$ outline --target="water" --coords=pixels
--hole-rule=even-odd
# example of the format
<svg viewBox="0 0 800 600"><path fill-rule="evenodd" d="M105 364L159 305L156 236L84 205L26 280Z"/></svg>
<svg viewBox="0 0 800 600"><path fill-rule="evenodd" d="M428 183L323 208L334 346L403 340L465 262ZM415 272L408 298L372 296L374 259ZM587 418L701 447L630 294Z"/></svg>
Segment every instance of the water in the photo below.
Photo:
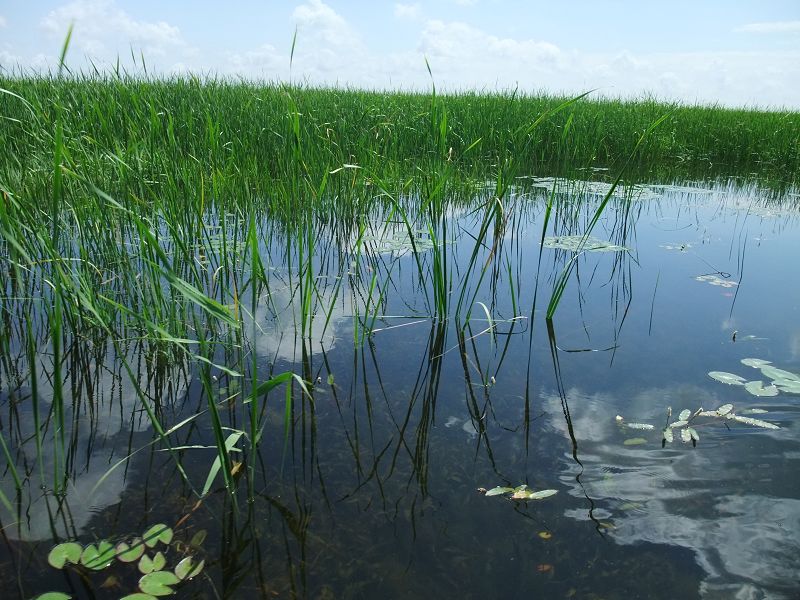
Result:
<svg viewBox="0 0 800 600"><path fill-rule="evenodd" d="M260 377L290 369L312 383L311 399L295 391L288 441L284 437L285 398L282 389L269 395L265 407L266 422L248 503L246 475L239 479L238 511L222 489L221 477L199 506L170 453L157 443L130 378L109 348L68 351L67 456L58 457L45 447L42 470L48 474L65 460L72 475L62 509L49 489L42 489L33 441L30 383L0 385L3 430L19 472L29 474L17 506L10 472L3 471L0 487L15 510L0 506L4 537L0 552L2 598L28 598L47 590L68 590L77 597L117 598L135 589L137 576L127 564L89 577L55 571L45 561L54 538L121 539L158 522L178 525L176 537L185 541L204 528L205 573L179 589L179 598L299 597L796 598L800 592L799 395L753 396L742 387L713 381L706 373L726 370L750 380L771 380L739 360L756 357L800 374L800 272L793 257L800 246L800 204L796 195L774 196L756 187L686 185L633 188L610 206L591 235L631 250L586 253L579 259L550 329L543 317L554 281L573 253L543 248L533 314L545 191L531 190L506 203L507 222L479 248L476 269L468 270L483 214L466 205L448 211L444 245L433 242L423 220L413 231L420 262L414 260L406 226L392 222L385 232L379 213L363 236L360 258L357 231L320 228L315 252L316 314L306 340L296 334L301 322L296 265L288 268L285 240L262 246L271 269L270 292L244 320L247 348L254 348ZM171 437L191 485L201 490L215 455L205 396L194 364L170 361L157 370L141 345L129 343L125 355L166 428L197 415ZM713 410L730 402L738 414L753 408L769 412L750 415L780 426L767 430L720 418L695 418L699 443L661 442L668 409ZM214 388L226 426L246 430L248 408L238 393L249 386L215 369ZM555 212L551 222L559 237L583 232L603 190L589 188L570 196L584 199L578 210ZM436 314L431 274L438 251L453 280L446 315ZM477 490L519 485L559 491L543 501L514 501ZM53 400L47 347L41 347L39 396L45 413ZM653 424L654 430L629 429L625 422ZM220 348L214 362L224 365L230 349ZM463 282L468 289L456 315Z"/></svg>

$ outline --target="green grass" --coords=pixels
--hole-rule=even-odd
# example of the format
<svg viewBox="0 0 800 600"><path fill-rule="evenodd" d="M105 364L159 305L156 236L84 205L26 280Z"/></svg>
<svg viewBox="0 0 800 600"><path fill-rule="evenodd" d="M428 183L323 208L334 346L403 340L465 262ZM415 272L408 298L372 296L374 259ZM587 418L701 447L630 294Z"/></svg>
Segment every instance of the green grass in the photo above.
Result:
<svg viewBox="0 0 800 600"><path fill-rule="evenodd" d="M586 176L586 168L609 168L610 180L760 177L783 186L793 185L800 170L799 114L634 102L496 94L380 93L195 79L149 80L126 78L0 78L0 359L0 380L33 389L36 454L46 445L54 450L53 473L46 473L41 459L26 473L16 471L14 454L26 440L3 435L2 450L18 492L33 478L57 495L67 489L76 434L68 417L79 407L68 389L73 357L108 347L130 378L159 446L170 453L185 480L181 457L158 396L147 389L125 351L135 344L148 369L161 373L191 360L214 436L217 468L232 499L237 489L231 452L242 450L249 494L253 495L254 462L265 427L266 393L284 384L284 440L292 436L292 424L314 410L307 382L315 377L306 359L313 332L327 329L335 308L346 299L352 306L355 346L364 348L401 274L396 262L366 249L365 231L396 226L407 233L413 255L412 278L422 304L408 309L432 321L431 361L438 363L447 349L448 323L456 322L460 343L470 342L475 308L487 318L493 346L500 297L510 295L515 320L523 310L518 301L529 281L511 269L520 262L503 240L532 208L516 194L526 175ZM302 340L302 377L264 376L256 355L257 311L275 312L278 291L292 298L295 334ZM549 227L588 236L612 198L613 189L583 223L579 218L587 206L550 197L541 237ZM576 263L555 269L554 292L546 315L551 319ZM234 404L242 418L226 415L229 397L219 391L222 381L250 382ZM452 210L467 209L477 235L469 237L453 225ZM454 240L471 245L466 264L457 263ZM49 380L53 402L39 405L37 392ZM420 234L433 244L427 253L415 247ZM40 355L45 358L47 379L36 376ZM478 371L485 386L490 376L489 365Z"/></svg>

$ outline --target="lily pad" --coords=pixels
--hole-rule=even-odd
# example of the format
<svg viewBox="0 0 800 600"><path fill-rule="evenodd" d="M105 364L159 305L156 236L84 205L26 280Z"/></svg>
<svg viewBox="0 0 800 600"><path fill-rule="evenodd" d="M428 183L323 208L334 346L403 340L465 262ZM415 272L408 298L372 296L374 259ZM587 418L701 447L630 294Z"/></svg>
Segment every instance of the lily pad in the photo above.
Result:
<svg viewBox="0 0 800 600"><path fill-rule="evenodd" d="M48 563L53 567L57 569L62 569L66 563L72 563L77 564L80 560L82 552L82 547L78 544L74 542L69 542L56 545L48 555Z"/></svg>
<svg viewBox="0 0 800 600"><path fill-rule="evenodd" d="M800 382L784 382L778 385L780 391L793 394L800 394Z"/></svg>
<svg viewBox="0 0 800 600"><path fill-rule="evenodd" d="M174 590L169 586L174 585L180 582L179 578L173 573L169 571L159 571L147 574L141 577L139 581L139 587L142 592L155 596L165 596L174 594Z"/></svg>
<svg viewBox="0 0 800 600"><path fill-rule="evenodd" d="M554 495L558 493L558 490L552 489L544 489L546 490L541 490L529 493L528 499L533 500L538 500L546 498Z"/></svg>
<svg viewBox="0 0 800 600"><path fill-rule="evenodd" d="M119 600L156 600L156 597L150 594L146 594L141 592L137 592L124 596Z"/></svg>
<svg viewBox="0 0 800 600"><path fill-rule="evenodd" d="M198 563L193 562L193 557L188 556L179 562L174 571L176 576L182 581L190 579L198 575L202 571L204 564L204 560L200 560Z"/></svg>
<svg viewBox="0 0 800 600"><path fill-rule="evenodd" d="M96 546L92 543L84 549L81 555L80 562L86 567L93 570L101 570L111 565L116 555L116 551L113 545L106 541L102 541Z"/></svg>
<svg viewBox="0 0 800 600"><path fill-rule="evenodd" d="M138 568L141 573L146 574L163 570L166 565L166 559L162 552L158 552L152 559L147 555L142 556L140 562L139 560Z"/></svg>
<svg viewBox="0 0 800 600"><path fill-rule="evenodd" d="M751 381L746 383L744 387L750 393L755 396L764 396L769 397L778 395L779 391L775 385L771 385L764 387L763 383L760 379L756 381Z"/></svg>
<svg viewBox="0 0 800 600"><path fill-rule="evenodd" d="M35 600L70 600L73 596L60 592L48 592L38 596L37 596Z"/></svg>
<svg viewBox="0 0 800 600"><path fill-rule="evenodd" d="M736 282L721 278L716 275L702 275L694 278L695 280L708 283L712 285L728 288L737 286L739 284Z"/></svg>
<svg viewBox="0 0 800 600"><path fill-rule="evenodd" d="M740 361L744 365L756 368L760 368L763 366L771 364L771 361L764 360L755 358L745 358Z"/></svg>
<svg viewBox="0 0 800 600"><path fill-rule="evenodd" d="M614 252L627 251L630 249L623 246L613 244L610 242L591 237L585 237L581 235L574 235L572 236L564 236L546 237L543 241L542 246L546 248L567 250L574 252Z"/></svg>
<svg viewBox="0 0 800 600"><path fill-rule="evenodd" d="M634 438L631 438L624 440L623 444L626 446L632 446L646 444L647 442L648 441L644 438L638 437Z"/></svg>
<svg viewBox="0 0 800 600"><path fill-rule="evenodd" d="M489 490L484 494L487 496L494 496L514 492L514 488L506 487L499 487L499 486Z"/></svg>
<svg viewBox="0 0 800 600"><path fill-rule="evenodd" d="M140 538L137 538L132 541L130 545L124 542L119 543L116 548L117 559L124 563L135 562L144 554L145 546Z"/></svg>
<svg viewBox="0 0 800 600"><path fill-rule="evenodd" d="M779 379L797 381L800 385L800 375L768 365L760 367L763 374L773 380Z"/></svg>
<svg viewBox="0 0 800 600"><path fill-rule="evenodd" d="M149 528L143 535L144 542L149 548L153 548L160 541L165 544L169 544L173 537L173 530L164 524L156 524Z"/></svg>
<svg viewBox="0 0 800 600"><path fill-rule="evenodd" d="M720 382L731 385L743 385L746 380L742 377L731 373L718 371L712 371L708 373L710 377Z"/></svg>

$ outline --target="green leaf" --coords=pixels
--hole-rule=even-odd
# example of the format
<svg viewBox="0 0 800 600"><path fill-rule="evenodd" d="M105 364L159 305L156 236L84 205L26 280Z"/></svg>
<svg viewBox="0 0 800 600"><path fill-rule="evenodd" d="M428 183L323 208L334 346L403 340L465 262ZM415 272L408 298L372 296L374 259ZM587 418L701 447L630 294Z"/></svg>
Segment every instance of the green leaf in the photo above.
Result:
<svg viewBox="0 0 800 600"><path fill-rule="evenodd" d="M674 437L672 429L670 427L666 427L663 431L663 439L664 441L669 443L673 442Z"/></svg>
<svg viewBox="0 0 800 600"><path fill-rule="evenodd" d="M140 562L139 560L138 568L141 573L146 574L163 570L166 565L166 559L162 552L158 552L152 559L147 555L142 556Z"/></svg>
<svg viewBox="0 0 800 600"><path fill-rule="evenodd" d="M771 379L784 379L796 381L800 384L800 375L768 365L760 367L763 374Z"/></svg>
<svg viewBox="0 0 800 600"><path fill-rule="evenodd" d="M73 596L60 592L48 592L38 596L37 596L35 600L70 600Z"/></svg>
<svg viewBox="0 0 800 600"><path fill-rule="evenodd" d="M764 396L774 396L778 395L779 391L775 385L770 385L765 388L761 380L756 381L751 381L746 383L744 387L752 395L761 397Z"/></svg>
<svg viewBox="0 0 800 600"><path fill-rule="evenodd" d="M615 245L610 242L598 239L590 236L577 235L565 236L545 237L542 246L546 248L567 250L574 252L614 252L627 251L630 249L623 246Z"/></svg>
<svg viewBox="0 0 800 600"><path fill-rule="evenodd" d="M693 428L687 428L686 432L687 431L688 431L691 439L696 442L700 440L699 435L695 429Z"/></svg>
<svg viewBox="0 0 800 600"><path fill-rule="evenodd" d="M753 358L746 358L741 360L741 363L747 366L756 368L760 368L763 366L771 364L771 362L765 360Z"/></svg>
<svg viewBox="0 0 800 600"><path fill-rule="evenodd" d="M327 377L327 383L329 386L333 386L334 384L334 375L333 373L329 373Z"/></svg>
<svg viewBox="0 0 800 600"><path fill-rule="evenodd" d="M130 546L124 542L119 543L116 549L117 555L117 559L124 563L136 562L143 555L145 548L145 546L140 537L132 541Z"/></svg>
<svg viewBox="0 0 800 600"><path fill-rule="evenodd" d="M484 494L487 496L494 496L514 492L514 488L506 487L499 487L499 486L489 490Z"/></svg>
<svg viewBox="0 0 800 600"><path fill-rule="evenodd" d="M654 426L649 424L639 423L629 423L628 422L627 427L631 429L644 430L653 430Z"/></svg>
<svg viewBox="0 0 800 600"><path fill-rule="evenodd" d="M800 394L800 382L796 382L791 380L776 380L772 383L775 385L783 392L794 394Z"/></svg>
<svg viewBox="0 0 800 600"><path fill-rule="evenodd" d="M202 560L197 563L193 563L193 557L188 556L179 562L174 571L176 576L182 581L190 579L198 575L202 571L204 564L204 560Z"/></svg>
<svg viewBox="0 0 800 600"><path fill-rule="evenodd" d="M688 421L684 420L679 420L674 422L669 425L670 428L679 428L684 426L688 424Z"/></svg>
<svg viewBox="0 0 800 600"><path fill-rule="evenodd" d="M748 425L755 426L768 429L779 429L779 426L773 424L762 420L737 415L733 415L731 419Z"/></svg>
<svg viewBox="0 0 800 600"><path fill-rule="evenodd" d="M685 428L681 430L681 441L685 443L687 443L691 441L691 435L688 429L689 428Z"/></svg>
<svg viewBox="0 0 800 600"><path fill-rule="evenodd" d="M140 578L139 583L139 587L142 592L155 596L165 596L173 594L174 590L169 586L177 584L180 581L176 575L169 571L159 571L147 574Z"/></svg>
<svg viewBox="0 0 800 600"><path fill-rule="evenodd" d="M209 491L221 467L221 462L220 457L218 454L213 461L201 494L201 498L205 496ZM231 450L242 436L245 433L242 431L234 431L225 440L224 444L226 452L230 453ZM266 384L260 384L259 389L265 385ZM259 395L263 392L258 392L257 395ZM269 381L273 381L276 379L274 378Z"/></svg>
<svg viewBox="0 0 800 600"><path fill-rule="evenodd" d="M82 552L82 547L78 544L74 542L67 542L55 546L48 555L48 563L53 567L57 569L62 569L66 563L71 563L78 564L80 560Z"/></svg>
<svg viewBox="0 0 800 600"><path fill-rule="evenodd" d="M680 421L688 421L688 420L691 415L691 411L688 409L683 409L680 413L678 417L679 422Z"/></svg>
<svg viewBox="0 0 800 600"><path fill-rule="evenodd" d="M712 371L708 373L710 377L720 382L731 385L743 385L745 379L737 375L731 373L718 371Z"/></svg>
<svg viewBox="0 0 800 600"><path fill-rule="evenodd" d="M538 500L546 498L554 495L558 493L558 490L552 489L544 489L546 490L541 490L529 493L528 499L533 500Z"/></svg>
<svg viewBox="0 0 800 600"><path fill-rule="evenodd" d="M644 438L638 437L634 438L631 438L624 440L623 444L626 446L632 446L646 444L647 442L648 441Z"/></svg>
<svg viewBox="0 0 800 600"><path fill-rule="evenodd" d="M197 549L201 548L203 543L207 536L207 530L198 530L192 537L189 542L189 546Z"/></svg>
<svg viewBox="0 0 800 600"><path fill-rule="evenodd" d="M119 600L156 600L156 597L150 594L146 594L141 592L137 592L124 596Z"/></svg>
<svg viewBox="0 0 800 600"><path fill-rule="evenodd" d="M733 404L725 404L716 409L716 413L721 416L729 415L728 414L732 411L734 407Z"/></svg>
<svg viewBox="0 0 800 600"><path fill-rule="evenodd" d="M169 545L173 537L173 530L164 524L156 524L149 528L142 536L147 547L152 548L156 546L159 541Z"/></svg>
<svg viewBox="0 0 800 600"><path fill-rule="evenodd" d="M80 562L86 567L93 570L101 570L111 565L115 557L116 552L113 545L106 541L102 541L97 546L91 544L84 549L81 555Z"/></svg>

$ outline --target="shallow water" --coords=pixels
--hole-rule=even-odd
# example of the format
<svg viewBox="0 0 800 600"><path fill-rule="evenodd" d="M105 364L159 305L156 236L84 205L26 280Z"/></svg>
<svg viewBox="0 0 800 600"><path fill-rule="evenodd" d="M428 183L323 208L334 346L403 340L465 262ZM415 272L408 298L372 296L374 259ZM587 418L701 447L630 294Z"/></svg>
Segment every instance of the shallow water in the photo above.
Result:
<svg viewBox="0 0 800 600"><path fill-rule="evenodd" d="M505 203L507 220L478 247L476 269L468 270L483 216L476 203L454 203L445 216L446 230L435 244L422 220L414 227L418 263L405 225L385 222L379 212L358 242L358 231L319 227L315 252L315 315L305 337L297 333L302 320L297 265L288 265L288 243L277 238L261 247L271 270L270 289L244 319L245 344L255 352L259 378L290 369L312 383L310 398L295 385L291 433L284 442L285 394L273 391L264 403L267 420L248 503L246 476L239 480L238 510L224 493L220 479L200 506L168 451L156 444L130 377L105 348L67 360L67 454L58 458L45 447L41 470L47 473L66 461L71 475L62 505L42 482L31 432L31 383L0 383L3 428L18 470L29 474L19 498L7 468L0 485L15 510L1 506L0 584L3 598L28 598L50 589L69 591L77 597L118 597L135 588L136 576L123 569L87 578L55 571L44 560L55 538L114 539L140 532L150 523L180 524L179 537L205 528L205 573L180 589L179 598L260 597L361 598L383 597L712 598L796 598L800 592L800 480L800 395L783 392L771 397L754 397L743 387L714 381L707 372L724 371L769 384L769 378L739 360L756 357L800 374L800 201L795 194L776 198L755 186L640 186L612 201L591 236L629 250L582 253L550 328L543 317L554 281L573 252L539 245L549 179ZM140 388L152 401L167 428L208 407L195 365L181 361L157 370L134 342L125 351ZM769 412L751 415L779 426L768 430L721 418L696 417L697 446L677 440L661 447L668 409L713 410L729 402L737 413L756 408ZM200 490L216 451L206 413L173 436L188 480ZM573 208L555 209L548 235L582 234L605 187L577 185L557 196ZM246 407L238 394L250 384L215 370L214 389L228 427L246 429ZM484 496L478 489L524 484L534 489L556 489L558 494L536 502ZM431 275L437 251L451 278L445 315L436 310ZM52 361L45 345L39 349L39 397L44 411L52 401ZM630 429L631 421L655 425L653 430ZM228 365L223 347L214 362Z"/></svg>

